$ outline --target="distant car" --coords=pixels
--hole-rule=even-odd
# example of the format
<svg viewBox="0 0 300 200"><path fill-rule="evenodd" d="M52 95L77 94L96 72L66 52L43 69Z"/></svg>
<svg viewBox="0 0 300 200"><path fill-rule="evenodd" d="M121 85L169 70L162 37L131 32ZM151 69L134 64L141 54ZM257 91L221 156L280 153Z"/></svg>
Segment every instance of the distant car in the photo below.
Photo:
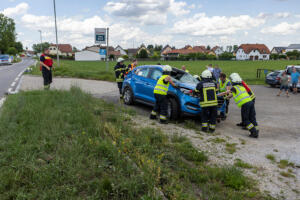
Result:
<svg viewBox="0 0 300 200"><path fill-rule="evenodd" d="M286 66L286 71L288 75L291 75L292 71L292 68L295 67L299 74L300 72L300 65L290 65ZM300 90L300 83L298 80L297 89ZM290 81L289 87L292 92L292 84Z"/></svg>
<svg viewBox="0 0 300 200"><path fill-rule="evenodd" d="M265 80L267 84L268 84L272 87L275 87L280 85L280 77L284 71L285 70L278 70L273 72L272 72L268 74L267 73L266 79L267 80Z"/></svg>
<svg viewBox="0 0 300 200"><path fill-rule="evenodd" d="M8 65L12 64L12 58L8 55L0 55L0 64L3 65Z"/></svg>
<svg viewBox="0 0 300 200"><path fill-rule="evenodd" d="M168 119L177 119L182 116L196 116L201 114L201 108L199 104L199 98L192 92L196 86L199 81L190 74L181 70L176 68L172 68L171 76L174 82L178 83L179 89L174 88L170 85L167 95L168 99ZM124 103L129 105L135 102L139 102L148 105L152 106L155 104L155 100L153 92L156 85L158 79L162 76L163 72L164 65L146 65L137 67L129 73L125 78L122 89L124 97ZM224 101L221 100L219 107L219 112L224 111Z"/></svg>

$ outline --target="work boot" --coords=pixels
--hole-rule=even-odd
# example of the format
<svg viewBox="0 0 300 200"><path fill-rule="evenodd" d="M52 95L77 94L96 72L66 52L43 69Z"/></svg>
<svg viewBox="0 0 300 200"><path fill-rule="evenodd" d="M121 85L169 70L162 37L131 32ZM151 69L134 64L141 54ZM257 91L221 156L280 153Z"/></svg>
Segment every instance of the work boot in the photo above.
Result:
<svg viewBox="0 0 300 200"><path fill-rule="evenodd" d="M209 132L212 133L216 132L215 131L215 129L209 128Z"/></svg>
<svg viewBox="0 0 300 200"><path fill-rule="evenodd" d="M202 131L204 132L208 132L208 128L206 127L202 127Z"/></svg>
<svg viewBox="0 0 300 200"><path fill-rule="evenodd" d="M236 126L244 126L243 122L239 122L241 123L237 123Z"/></svg>
<svg viewBox="0 0 300 200"><path fill-rule="evenodd" d="M163 124L168 124L167 120L164 120L160 119L160 123Z"/></svg>
<svg viewBox="0 0 300 200"><path fill-rule="evenodd" d="M149 118L152 120L153 120L157 119L156 115L152 115L152 113Z"/></svg>
<svg viewBox="0 0 300 200"><path fill-rule="evenodd" d="M250 137L254 138L258 138L259 134L259 130L255 130L251 132L249 136Z"/></svg>

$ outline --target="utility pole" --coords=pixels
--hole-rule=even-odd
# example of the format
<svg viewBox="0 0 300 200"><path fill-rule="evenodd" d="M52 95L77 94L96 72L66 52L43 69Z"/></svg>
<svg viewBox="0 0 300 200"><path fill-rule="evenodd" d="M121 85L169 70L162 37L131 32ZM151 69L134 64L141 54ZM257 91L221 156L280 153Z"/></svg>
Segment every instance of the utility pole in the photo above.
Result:
<svg viewBox="0 0 300 200"><path fill-rule="evenodd" d="M41 46L41 50L43 54L43 52L42 39L42 31L40 30L37 31L40 32L40 36Z"/></svg>
<svg viewBox="0 0 300 200"><path fill-rule="evenodd" d="M108 48L109 44L109 28L107 28L107 38L106 53L106 71L108 71L109 63L109 51L108 53L109 49L109 46Z"/></svg>
<svg viewBox="0 0 300 200"><path fill-rule="evenodd" d="M55 0L53 0L54 10L55 25L56 40L56 44L57 54L57 65L59 68L60 63L59 65L59 60L58 47L58 43L57 28L56 13L56 11Z"/></svg>

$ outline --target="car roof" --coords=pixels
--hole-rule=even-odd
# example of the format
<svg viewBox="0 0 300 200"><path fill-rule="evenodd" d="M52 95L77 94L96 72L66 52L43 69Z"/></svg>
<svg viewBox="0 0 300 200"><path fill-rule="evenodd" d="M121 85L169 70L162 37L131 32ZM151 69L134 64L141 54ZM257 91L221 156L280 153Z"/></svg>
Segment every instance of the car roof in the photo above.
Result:
<svg viewBox="0 0 300 200"><path fill-rule="evenodd" d="M137 67L140 68L149 67L154 68L158 68L162 69L166 67L166 66L170 66L168 65L142 65ZM172 67L172 71L180 72L185 73L186 73L186 72L182 70L171 66Z"/></svg>
<svg viewBox="0 0 300 200"><path fill-rule="evenodd" d="M300 68L300 65L289 65L285 67L288 68L292 68L290 67Z"/></svg>

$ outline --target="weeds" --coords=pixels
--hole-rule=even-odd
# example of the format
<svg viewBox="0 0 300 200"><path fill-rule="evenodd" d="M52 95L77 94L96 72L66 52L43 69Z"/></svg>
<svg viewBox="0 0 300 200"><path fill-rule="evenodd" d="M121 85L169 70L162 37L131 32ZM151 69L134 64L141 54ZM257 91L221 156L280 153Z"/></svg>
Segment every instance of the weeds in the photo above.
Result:
<svg viewBox="0 0 300 200"><path fill-rule="evenodd" d="M244 162L240 159L236 159L234 165L237 167L249 169L253 168L253 166L245 162Z"/></svg>
<svg viewBox="0 0 300 200"><path fill-rule="evenodd" d="M217 144L226 142L226 140L225 139L216 137L217 138L212 138L207 141L212 142Z"/></svg>
<svg viewBox="0 0 300 200"><path fill-rule="evenodd" d="M236 145L238 144L234 143L226 143L226 148L225 146L226 151L230 154L232 154L236 152Z"/></svg>
<svg viewBox="0 0 300 200"><path fill-rule="evenodd" d="M290 171L286 172L282 171L281 173L280 171L280 175L287 178L295 178L295 177Z"/></svg>
<svg viewBox="0 0 300 200"><path fill-rule="evenodd" d="M286 168L287 167L294 167L295 165L296 164L292 163L287 160L280 160L278 164L278 167L282 169Z"/></svg>
<svg viewBox="0 0 300 200"><path fill-rule="evenodd" d="M266 158L273 162L276 162L276 159L274 155L272 154L268 154L267 153Z"/></svg>

